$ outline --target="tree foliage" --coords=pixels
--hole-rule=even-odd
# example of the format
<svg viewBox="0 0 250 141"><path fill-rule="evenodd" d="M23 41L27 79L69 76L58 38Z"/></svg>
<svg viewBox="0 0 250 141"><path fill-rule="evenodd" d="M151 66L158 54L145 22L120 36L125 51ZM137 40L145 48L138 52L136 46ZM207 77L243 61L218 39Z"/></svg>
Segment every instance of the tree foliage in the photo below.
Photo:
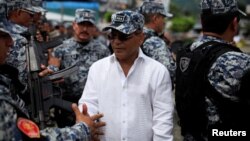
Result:
<svg viewBox="0 0 250 141"><path fill-rule="evenodd" d="M189 16L190 17L182 16L178 16L180 17L176 17L172 19L172 26L169 28L174 32L186 32L193 28L193 27L195 23L195 19L193 17Z"/></svg>
<svg viewBox="0 0 250 141"><path fill-rule="evenodd" d="M198 18L198 15L196 11L196 14L180 6L178 2L172 1L170 5L170 10L174 15L173 19L171 19L171 23L170 30L174 32L186 32L193 28L194 24L195 26L195 22Z"/></svg>
<svg viewBox="0 0 250 141"><path fill-rule="evenodd" d="M104 16L104 20L109 23L110 21L111 23L111 17L113 13L114 12L108 11L106 12L105 12Z"/></svg>

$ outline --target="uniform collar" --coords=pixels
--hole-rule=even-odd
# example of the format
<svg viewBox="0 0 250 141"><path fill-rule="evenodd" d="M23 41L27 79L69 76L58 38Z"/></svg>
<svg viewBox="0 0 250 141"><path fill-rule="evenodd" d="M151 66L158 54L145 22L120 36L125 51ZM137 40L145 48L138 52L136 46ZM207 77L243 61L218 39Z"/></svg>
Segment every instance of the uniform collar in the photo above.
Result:
<svg viewBox="0 0 250 141"><path fill-rule="evenodd" d="M203 35L202 38L201 38L195 42L191 45L190 49L193 50L198 47L202 44L210 41L213 41L221 43L229 44L231 44L226 41L220 38L212 36Z"/></svg>
<svg viewBox="0 0 250 141"><path fill-rule="evenodd" d="M91 49L90 45L92 41L91 39L88 43L84 44L82 44L79 42L73 37L71 39L76 43L75 48L78 49L90 50Z"/></svg>
<svg viewBox="0 0 250 141"><path fill-rule="evenodd" d="M8 31L10 31L10 33L15 34L20 34L28 31L28 28L14 23L10 21L6 21L5 25Z"/></svg>
<svg viewBox="0 0 250 141"><path fill-rule="evenodd" d="M158 36L158 33L154 30L150 28L145 27L144 26L143 31L147 36Z"/></svg>

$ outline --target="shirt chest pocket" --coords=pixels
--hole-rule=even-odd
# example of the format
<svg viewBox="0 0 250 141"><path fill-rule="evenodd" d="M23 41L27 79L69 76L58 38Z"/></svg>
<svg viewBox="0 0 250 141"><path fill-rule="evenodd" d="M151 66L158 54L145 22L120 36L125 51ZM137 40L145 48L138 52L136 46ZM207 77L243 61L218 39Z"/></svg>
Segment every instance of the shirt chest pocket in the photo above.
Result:
<svg viewBox="0 0 250 141"><path fill-rule="evenodd" d="M78 63L79 61L79 54L68 54L70 55L65 55L62 59L62 64L65 68L68 67L69 67Z"/></svg>

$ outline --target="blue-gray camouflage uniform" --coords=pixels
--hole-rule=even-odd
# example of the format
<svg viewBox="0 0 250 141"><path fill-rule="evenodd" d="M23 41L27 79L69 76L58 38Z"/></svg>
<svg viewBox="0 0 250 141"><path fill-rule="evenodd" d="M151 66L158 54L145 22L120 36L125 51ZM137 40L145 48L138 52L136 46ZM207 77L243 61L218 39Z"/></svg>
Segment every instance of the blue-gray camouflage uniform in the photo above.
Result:
<svg viewBox="0 0 250 141"><path fill-rule="evenodd" d="M85 45L83 45L79 43L74 39L76 38L71 38L65 41L64 41L63 45L55 49L54 52L55 57L60 58L61 60L61 68L67 68L75 64L80 67L78 72L73 74L64 80L65 82L65 87L62 89L65 89L66 93L72 95L72 97L80 97L84 88L86 82L89 69L89 68L92 64L98 60L110 55L110 52L107 47L102 44L96 40L91 40L90 42Z"/></svg>
<svg viewBox="0 0 250 141"><path fill-rule="evenodd" d="M16 92L19 90L21 83L16 76L18 75L18 70L15 68L5 64L0 64L0 141L20 141L24 140L22 134L21 130L17 129L17 119L20 117L29 118L27 110L23 101ZM58 129L60 128L47 128L40 131L40 135L45 138L42 139L47 141L51 140L55 141L56 140L62 141L67 140L75 140L90 141L90 131L88 127L85 123L81 122L71 127L64 128ZM3 29L1 23L0 28L1 32L5 32L10 35L9 31Z"/></svg>
<svg viewBox="0 0 250 141"><path fill-rule="evenodd" d="M13 47L10 49L10 53L7 59L6 58L6 63L18 69L19 73L19 79L23 84L27 86L28 77L27 74L27 68L26 49L27 44L28 46L28 42L27 40L22 34L28 31L28 28L17 24L12 22L8 20L4 20L3 23L4 28L9 31L13 39L14 43ZM7 12L18 9L24 9L28 10L32 12L40 12L38 8L40 8L37 6L35 7L31 6L31 5L30 1L26 0L17 0L13 1L9 0L6 0L7 6Z"/></svg>
<svg viewBox="0 0 250 141"><path fill-rule="evenodd" d="M243 76L243 74L250 70L250 57L249 55L244 53L236 52L231 51L223 54L219 57L216 60L212 65L213 66L209 69L208 78L208 79L210 83L215 89L215 90L219 92L223 98L229 99L236 102L240 98L236 95L240 88L240 81ZM217 124L221 122L218 109L215 104L214 101L210 97L206 96L205 98L206 106L206 116L208 120L208 126L206 127L210 127ZM214 41L223 43L227 43L223 40L210 36L203 36L203 38L196 42L192 44L191 49L192 50L193 50L202 44L210 41ZM184 136L185 140L190 141L195 141L195 139L193 139L192 135L188 134Z"/></svg>
<svg viewBox="0 0 250 141"><path fill-rule="evenodd" d="M4 23L4 28L9 31L13 39L14 44L12 48L10 48L10 53L6 60L6 63L18 69L19 71L19 80L25 85L27 85L27 67L26 54L26 50L25 46L29 45L28 44L28 40L20 34L27 31L27 28L13 23L8 21L7 21L2 23Z"/></svg>
<svg viewBox="0 0 250 141"><path fill-rule="evenodd" d="M171 80L174 81L175 79L175 75L176 65L171 52L169 48L166 44L162 38L160 38L158 33L152 29L150 29L146 27L144 27L143 31L145 35L145 39L143 44L142 47L143 52L148 56L158 61L164 65L169 71L170 72ZM150 2L145 2L139 7L138 12L139 12L143 14L160 14L166 17L172 17L172 14L167 11L162 3Z"/></svg>
<svg viewBox="0 0 250 141"><path fill-rule="evenodd" d="M89 42L82 43L76 40L75 36L63 42L65 43L62 44L62 45L54 49L54 56L61 59L61 61L60 68L62 69L67 68L73 65L75 65L79 66L79 71L69 76L69 77L64 79L64 83L65 82L63 87L66 99L67 100L74 102L78 102L78 101L81 96L86 82L89 69L92 64L98 60L110 55L110 53L109 49L97 40L91 39L90 38ZM95 15L94 11L87 9L77 9L75 13L75 22L78 23L84 22L88 22L92 23L95 27L96 23Z"/></svg>
<svg viewBox="0 0 250 141"><path fill-rule="evenodd" d="M173 82L175 75L176 65L170 50L164 41L164 40L159 37L156 32L151 29L144 27L144 31L143 31L146 36L146 39L143 44L142 49L145 54L150 57L160 62L168 69L170 73L171 79Z"/></svg>
<svg viewBox="0 0 250 141"><path fill-rule="evenodd" d="M0 75L0 122L1 120L0 129L0 141L14 140L15 141L22 141L21 131L18 130L17 125L17 118L21 115L27 118L28 118L28 116L25 111L25 109L19 105L17 101L12 98L11 95L10 91L8 87L11 81L5 76L1 74ZM40 135L46 139L43 140L52 141L56 141L54 140L61 141L69 140L72 141L77 140L86 141L90 141L90 131L86 124L82 122L80 122L71 127L61 128L47 128L43 130L40 130Z"/></svg>
<svg viewBox="0 0 250 141"><path fill-rule="evenodd" d="M208 80L211 85L218 93L221 97L229 101L234 102L238 102L240 98L237 92L239 92L241 84L241 80L244 74L250 70L250 56L246 53L230 51L219 56L212 65L208 72ZM220 1L222 0L215 1L207 0L201 0L201 8L204 10L211 9L211 13L215 15L218 14L223 14L238 11L240 11L237 6L237 1L233 0ZM212 130L208 127L217 127L214 125L218 125L223 122L220 116L220 112L218 106L218 101L214 100L211 96L205 96L206 116L208 120L206 127L206 131ZM227 44L231 44L223 40L216 37L204 35L202 38L195 42L191 45L190 49L193 50L205 43L209 42L214 41ZM184 140L189 141L196 141L195 136L189 134L184 135ZM201 135L202 139L208 140L207 135Z"/></svg>
<svg viewBox="0 0 250 141"><path fill-rule="evenodd" d="M237 96L235 95L236 93L240 88L240 81L242 77L245 72L250 69L250 57L249 55L244 53L234 52L231 51L223 54L219 57L217 59L213 64L209 71L208 76L209 81L212 86L224 97L233 100L239 100ZM200 40L192 44L191 49L192 50L193 50L202 44L210 41L214 41L223 43L227 43L225 41L215 37L209 36L202 36L204 37ZM219 121L219 116L217 112L215 111L210 111L211 109L214 110L217 108L208 108L209 122L209 124L211 124ZM212 101L207 98L206 101L211 107L213 105Z"/></svg>
<svg viewBox="0 0 250 141"><path fill-rule="evenodd" d="M10 53L6 60L6 63L18 69L20 74L19 75L19 79L23 84L27 84L27 72L26 68L27 66L26 61L25 46L28 43L26 39L22 36L20 34L28 30L24 27L11 22L6 19L5 18L2 22L2 24L3 28L9 31L12 37L14 44L12 48L10 48ZM17 9L18 5L17 3L16 5L16 1L12 1L6 0L5 2L7 9L4 10L6 16L7 12L12 10Z"/></svg>

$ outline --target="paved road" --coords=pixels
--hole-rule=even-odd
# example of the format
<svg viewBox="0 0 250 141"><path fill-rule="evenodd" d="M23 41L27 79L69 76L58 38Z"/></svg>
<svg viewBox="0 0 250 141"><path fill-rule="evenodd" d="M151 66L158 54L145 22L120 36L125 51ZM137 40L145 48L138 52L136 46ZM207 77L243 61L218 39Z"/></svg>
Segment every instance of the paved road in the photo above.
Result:
<svg viewBox="0 0 250 141"><path fill-rule="evenodd" d="M180 128L181 127L177 124L178 120L178 117L176 112L175 110L174 117L174 127L173 131L174 137L174 141L182 141L183 139L181 135Z"/></svg>
<svg viewBox="0 0 250 141"><path fill-rule="evenodd" d="M242 51L250 54L250 46L248 46L240 48Z"/></svg>

